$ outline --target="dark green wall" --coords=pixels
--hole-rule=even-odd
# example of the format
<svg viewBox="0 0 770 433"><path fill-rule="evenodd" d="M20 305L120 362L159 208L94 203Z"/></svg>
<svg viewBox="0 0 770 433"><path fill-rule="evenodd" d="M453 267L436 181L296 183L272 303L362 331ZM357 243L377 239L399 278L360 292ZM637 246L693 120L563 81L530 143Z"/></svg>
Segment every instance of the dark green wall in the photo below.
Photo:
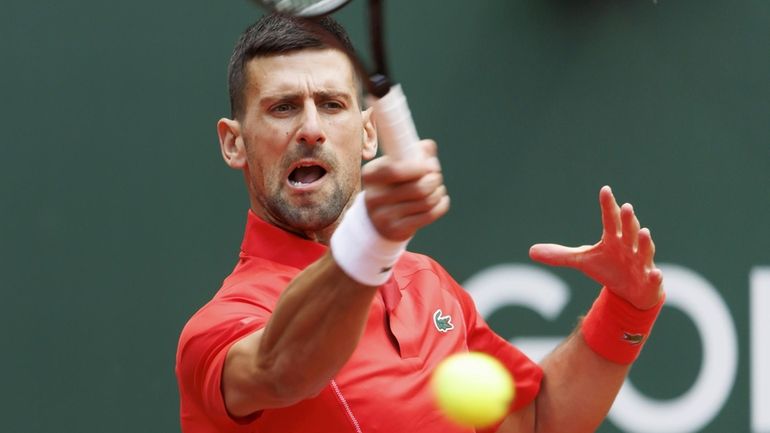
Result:
<svg viewBox="0 0 770 433"><path fill-rule="evenodd" d="M0 14L0 120L3 132L0 162L0 330L3 341L0 430L12 432L101 432L178 431L177 400L173 364L177 335L187 318L210 297L235 262L247 203L240 176L221 163L214 125L227 111L226 64L234 39L258 13L247 1L104 2L89 0L70 2L6 0ZM596 198L600 185L612 184L620 200L633 201L644 224L651 226L659 249L658 260L691 268L715 285L728 304L739 336L739 371L730 399L705 432L749 431L748 386L748 278L751 268L770 264L770 199L770 1L662 0L487 0L475 2L401 0L388 5L392 68L409 96L421 135L438 139L453 206L450 215L419 235L412 247L435 256L461 281L497 263L526 263L528 246L541 240L581 245L595 241L600 231ZM651 396L670 399L688 388L700 363L696 332L686 316L668 308L658 327L658 336L633 373L638 387ZM520 332L565 334L596 293L590 281L567 271L554 272L574 289L572 301L556 324L526 319L527 311L500 312L493 321L507 337L519 332L504 323L541 327ZM339 15L359 42L364 41L361 1ZM620 431L608 424L601 432Z"/></svg>

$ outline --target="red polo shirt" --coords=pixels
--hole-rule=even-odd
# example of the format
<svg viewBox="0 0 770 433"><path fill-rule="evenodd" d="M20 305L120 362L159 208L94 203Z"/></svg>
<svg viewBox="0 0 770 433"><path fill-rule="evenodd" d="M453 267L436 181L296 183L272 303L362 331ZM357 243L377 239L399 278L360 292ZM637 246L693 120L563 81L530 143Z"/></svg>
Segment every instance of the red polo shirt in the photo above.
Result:
<svg viewBox="0 0 770 433"><path fill-rule="evenodd" d="M380 295L374 298L364 334L352 356L326 388L317 396L285 408L265 410L249 419L233 420L226 411L221 391L221 375L227 351L235 341L265 326L282 291L300 270L321 257L327 248L284 231L261 220L249 211L239 262L216 295L192 317L182 331L177 352L176 371L180 393L181 426L184 433L258 432L262 433L361 432L385 432L456 433L473 431L449 423L440 414L434 404L429 384L431 373L438 362L453 353L473 350L486 352L500 359L510 370L516 381L516 398L512 405L514 411L532 402L539 389L542 373L541 369L513 346L492 332L478 314L470 297L435 261L423 255L405 253L396 265L393 278L380 289Z"/></svg>

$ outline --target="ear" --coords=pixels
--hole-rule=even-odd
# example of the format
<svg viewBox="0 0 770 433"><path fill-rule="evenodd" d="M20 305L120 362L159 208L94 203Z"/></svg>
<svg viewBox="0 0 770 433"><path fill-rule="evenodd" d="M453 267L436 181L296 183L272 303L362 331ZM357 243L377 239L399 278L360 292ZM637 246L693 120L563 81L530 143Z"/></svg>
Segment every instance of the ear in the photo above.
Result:
<svg viewBox="0 0 770 433"><path fill-rule="evenodd" d="M367 161L373 159L377 153L378 144L376 128L372 116L373 108L371 107L362 112L363 124L363 147L362 158Z"/></svg>
<svg viewBox="0 0 770 433"><path fill-rule="evenodd" d="M226 118L222 118L217 123L217 131L222 155L225 162L228 166L234 169L243 169L247 165L246 151L242 136L240 123L236 120Z"/></svg>

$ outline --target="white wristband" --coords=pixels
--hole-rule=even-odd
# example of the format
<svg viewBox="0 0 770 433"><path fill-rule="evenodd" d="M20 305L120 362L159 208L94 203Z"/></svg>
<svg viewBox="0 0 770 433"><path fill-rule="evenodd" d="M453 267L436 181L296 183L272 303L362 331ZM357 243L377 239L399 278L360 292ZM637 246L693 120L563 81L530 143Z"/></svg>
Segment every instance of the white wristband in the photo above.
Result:
<svg viewBox="0 0 770 433"><path fill-rule="evenodd" d="M392 268L406 248L408 241L392 241L381 236L372 223L368 215L364 198L364 192L360 192L355 199L332 236L330 244L333 258L346 274L359 283L371 286L378 286L384 284L392 274Z"/></svg>

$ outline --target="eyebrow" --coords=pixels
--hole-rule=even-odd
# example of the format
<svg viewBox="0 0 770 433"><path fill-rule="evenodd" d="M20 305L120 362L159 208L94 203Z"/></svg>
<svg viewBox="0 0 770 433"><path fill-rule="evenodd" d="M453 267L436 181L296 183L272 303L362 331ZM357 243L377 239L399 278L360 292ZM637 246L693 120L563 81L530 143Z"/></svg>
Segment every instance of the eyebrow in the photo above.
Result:
<svg viewBox="0 0 770 433"><path fill-rule="evenodd" d="M337 99L341 99L348 103L352 101L353 97L347 92L330 90L320 90L313 92L312 96L316 100ZM269 94L260 99L262 104L280 101L294 101L305 97L305 92L293 92L281 93Z"/></svg>

